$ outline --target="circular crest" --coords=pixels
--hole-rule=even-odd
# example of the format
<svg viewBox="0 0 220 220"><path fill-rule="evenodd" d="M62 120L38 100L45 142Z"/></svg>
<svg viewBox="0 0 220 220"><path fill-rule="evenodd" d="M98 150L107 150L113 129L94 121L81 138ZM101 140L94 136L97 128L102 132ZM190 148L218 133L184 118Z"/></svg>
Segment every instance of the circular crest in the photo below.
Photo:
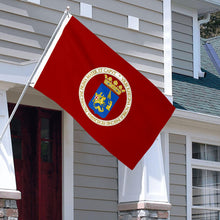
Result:
<svg viewBox="0 0 220 220"><path fill-rule="evenodd" d="M81 82L79 89L79 97L81 105L86 115L95 123L102 126L113 126L119 123L125 119L130 109L132 102L132 94L130 86L128 82L124 76L115 70L107 67L99 67L92 70L85 75Z"/></svg>

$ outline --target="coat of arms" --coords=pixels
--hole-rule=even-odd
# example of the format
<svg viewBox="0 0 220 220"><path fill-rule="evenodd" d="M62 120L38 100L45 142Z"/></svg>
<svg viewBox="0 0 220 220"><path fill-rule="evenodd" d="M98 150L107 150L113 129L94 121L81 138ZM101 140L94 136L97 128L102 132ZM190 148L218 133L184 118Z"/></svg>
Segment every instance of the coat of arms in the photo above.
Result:
<svg viewBox="0 0 220 220"><path fill-rule="evenodd" d="M132 95L130 86L127 80L118 72L114 70L107 67L100 67L90 71L83 79L80 86L79 91L79 96L81 105L83 109L86 114L91 120L97 124L104 126L110 126L115 125L121 122L127 115L130 109L132 100ZM89 95L91 97L88 99ZM97 81L99 82L97 85Z"/></svg>
<svg viewBox="0 0 220 220"><path fill-rule="evenodd" d="M95 114L98 114L101 118L105 118L112 109L121 94L121 93L125 92L125 90L121 84L120 86L117 80L114 80L113 82L112 77L108 77L108 75L105 75L104 85L103 82L98 88L94 95L89 103L89 107L93 110Z"/></svg>

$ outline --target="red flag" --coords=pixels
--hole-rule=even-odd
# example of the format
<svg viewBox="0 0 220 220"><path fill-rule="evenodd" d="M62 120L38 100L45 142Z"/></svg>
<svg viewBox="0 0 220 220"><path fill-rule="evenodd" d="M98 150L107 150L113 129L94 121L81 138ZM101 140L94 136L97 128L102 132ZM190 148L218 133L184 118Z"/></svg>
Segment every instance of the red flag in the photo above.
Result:
<svg viewBox="0 0 220 220"><path fill-rule="evenodd" d="M150 147L174 111L174 107L167 99L153 84L90 31L76 19L73 16L67 17L62 27L56 36L53 45L49 49L35 75L33 87L41 92L56 102L64 109L98 142L121 161L130 168L133 169L138 162Z"/></svg>

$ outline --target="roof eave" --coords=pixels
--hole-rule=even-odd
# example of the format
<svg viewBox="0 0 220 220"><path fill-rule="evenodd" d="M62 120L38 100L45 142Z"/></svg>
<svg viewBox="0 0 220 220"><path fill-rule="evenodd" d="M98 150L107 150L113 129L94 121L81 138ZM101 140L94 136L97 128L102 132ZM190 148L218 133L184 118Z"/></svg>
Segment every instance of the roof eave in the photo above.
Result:
<svg viewBox="0 0 220 220"><path fill-rule="evenodd" d="M210 115L202 113L189 111L178 109L176 109L173 115L173 117L181 118L186 119L192 120L195 121L207 123L220 126L220 117L218 116Z"/></svg>
<svg viewBox="0 0 220 220"><path fill-rule="evenodd" d="M218 11L220 11L220 1L218 0L183 0L185 1L179 0L172 0L172 2L176 3L185 7L196 9L197 9L198 13L200 16L208 13L212 13Z"/></svg>

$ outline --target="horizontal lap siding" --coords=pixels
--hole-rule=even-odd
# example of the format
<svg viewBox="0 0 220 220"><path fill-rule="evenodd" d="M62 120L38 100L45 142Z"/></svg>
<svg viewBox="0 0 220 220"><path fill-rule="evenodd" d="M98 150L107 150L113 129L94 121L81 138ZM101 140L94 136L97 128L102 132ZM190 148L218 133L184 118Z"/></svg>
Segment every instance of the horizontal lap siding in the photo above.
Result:
<svg viewBox="0 0 220 220"><path fill-rule="evenodd" d="M75 211L74 215L75 215L76 220L85 219L85 220L96 219L100 219L104 218L110 220L117 220L117 214L118 195L117 191L118 189L117 178L117 162L116 158L107 151L85 132L79 124L75 122L74 138L75 142L74 144L75 148L74 157L74 183Z"/></svg>
<svg viewBox="0 0 220 220"><path fill-rule="evenodd" d="M192 17L187 16L174 12L172 14L172 26L173 48L173 72L182 74L184 75L193 76L193 24Z"/></svg>
<svg viewBox="0 0 220 220"><path fill-rule="evenodd" d="M172 205L171 211L170 214L170 219L173 220L186 220L186 147L185 136L179 135L170 134L169 136L170 154L169 152L170 164L170 201Z"/></svg>
<svg viewBox="0 0 220 220"><path fill-rule="evenodd" d="M0 50L1 58L4 60L12 61L21 63L25 61L34 61L38 60L49 40L51 36L62 13L58 13L48 8L40 7L37 5L26 3L22 1L14 1L10 0L8 1L0 0L0 26L1 24L0 33Z"/></svg>
<svg viewBox="0 0 220 220"><path fill-rule="evenodd" d="M121 0L100 1L96 0L92 1L82 1L93 5L93 18L89 19L79 16L80 4L80 0L69 0L62 1L42 0L40 5L31 4L26 1L12 0L6 1L0 0L0 24L3 28L0 29L0 59L18 62L20 63L31 60L38 60L51 36L66 6L69 5L71 9L71 13L74 15L85 25L100 38L144 75L153 83L163 91L164 85L163 66L163 26L162 1L158 0L152 0L143 2L139 1L135 2L126 0L120 1ZM130 15L140 18L140 31L131 30L127 28L127 16Z"/></svg>

